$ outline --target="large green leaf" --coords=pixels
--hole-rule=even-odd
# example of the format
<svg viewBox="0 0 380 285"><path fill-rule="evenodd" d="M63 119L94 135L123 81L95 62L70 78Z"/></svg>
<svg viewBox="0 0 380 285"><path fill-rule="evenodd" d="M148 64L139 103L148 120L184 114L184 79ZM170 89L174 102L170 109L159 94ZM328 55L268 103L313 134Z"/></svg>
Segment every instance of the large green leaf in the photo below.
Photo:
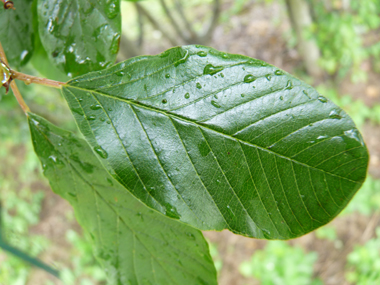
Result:
<svg viewBox="0 0 380 285"><path fill-rule="evenodd" d="M89 71L102 69L114 63L119 47L119 42L121 30L120 0L102 0L98 1L92 0L58 0L54 1L42 0L38 0L39 33L41 38L41 41L51 60L60 68L70 76L75 76L86 73Z"/></svg>
<svg viewBox="0 0 380 285"><path fill-rule="evenodd" d="M147 205L180 220L204 230L226 228L236 233L252 237L274 239L286 239L301 236L331 221L348 203L365 179L368 160L368 154L360 133L346 113L318 93L310 86L275 67L261 61L242 56L223 53L202 46L186 46L171 49L158 56L144 56L131 59L106 70L88 74L70 81L63 87L63 91L81 131L111 174L132 193Z"/></svg>
<svg viewBox="0 0 380 285"><path fill-rule="evenodd" d="M2 2L0 5L0 39L8 60L11 67L19 67L25 64L31 57L33 50L33 37L32 14L32 0L13 0L14 4L15 10L11 9L4 10Z"/></svg>
<svg viewBox="0 0 380 285"><path fill-rule="evenodd" d="M41 161L45 174L55 192L70 202L74 209L79 222L92 238L95 245L95 253L107 270L110 279L108 284L216 284L216 272L211 258L208 251L208 245L200 232L188 226L168 218L148 208L136 199L107 173L84 140L77 138L72 134L56 127L40 117L29 113L29 123L35 150Z"/></svg>

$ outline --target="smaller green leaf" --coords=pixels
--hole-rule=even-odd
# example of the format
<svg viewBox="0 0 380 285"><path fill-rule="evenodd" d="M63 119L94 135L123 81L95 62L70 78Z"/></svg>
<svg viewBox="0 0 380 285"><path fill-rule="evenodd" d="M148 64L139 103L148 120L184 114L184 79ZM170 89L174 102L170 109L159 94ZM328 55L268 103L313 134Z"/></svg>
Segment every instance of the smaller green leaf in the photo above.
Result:
<svg viewBox="0 0 380 285"><path fill-rule="evenodd" d="M56 127L42 118L29 113L29 123L35 150L41 161L45 174L55 192L70 202L74 209L79 222L92 238L96 251L96 255L108 272L109 284L216 284L216 271L209 253L207 244L201 232L181 223L168 218L148 208L135 198L123 187L110 176L100 163L86 142L70 133Z"/></svg>
<svg viewBox="0 0 380 285"><path fill-rule="evenodd" d="M10 65L17 68L27 63L31 56L33 51L33 40L32 11L32 0L13 0L15 9L6 9L0 8L0 39Z"/></svg>
<svg viewBox="0 0 380 285"><path fill-rule="evenodd" d="M62 70L70 76L75 76L83 74L89 71L102 69L114 63L119 47L119 42L121 30L120 0L104 0L96 1L80 0L72 1L64 0L52 5L51 1L43 0L38 0L39 33L41 38L42 43L51 60Z"/></svg>

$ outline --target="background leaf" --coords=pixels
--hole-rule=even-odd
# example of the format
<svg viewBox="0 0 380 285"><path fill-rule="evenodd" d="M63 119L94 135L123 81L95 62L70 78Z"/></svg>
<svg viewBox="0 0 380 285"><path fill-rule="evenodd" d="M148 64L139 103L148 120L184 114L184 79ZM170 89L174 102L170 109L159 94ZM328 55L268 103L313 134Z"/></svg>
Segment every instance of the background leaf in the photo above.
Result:
<svg viewBox="0 0 380 285"><path fill-rule="evenodd" d="M56 1L38 0L39 32L42 44L48 54L50 59L62 70L70 76L75 76L86 73L89 71L102 69L114 63L119 47L119 42L121 31L120 0L104 0L96 1L92 0Z"/></svg>
<svg viewBox="0 0 380 285"><path fill-rule="evenodd" d="M252 237L272 239L288 239L303 235L331 221L347 204L365 179L368 160L368 154L360 133L346 113L318 93L310 86L273 66L261 61L238 55L232 55L201 46L188 46L170 49L158 56L144 56L131 59L106 70L88 74L70 81L63 87L63 91L81 131L111 174L133 194L150 207L204 230L226 228L236 233Z"/></svg>
<svg viewBox="0 0 380 285"><path fill-rule="evenodd" d="M78 221L89 234L93 240L96 250L96 255L105 267L110 279L108 284L216 284L216 272L208 250L208 245L200 232L188 226L168 218L148 208L136 199L107 173L84 140L77 138L72 134L56 127L40 117L29 113L29 123L35 150L41 161L45 175L49 180L54 191L61 196L69 201L74 208Z"/></svg>
<svg viewBox="0 0 380 285"><path fill-rule="evenodd" d="M0 39L11 68L18 68L23 65L26 64L32 55L33 49L33 37L32 12L32 0L13 0L14 4L15 10L11 9L5 10L2 3L0 9Z"/></svg>

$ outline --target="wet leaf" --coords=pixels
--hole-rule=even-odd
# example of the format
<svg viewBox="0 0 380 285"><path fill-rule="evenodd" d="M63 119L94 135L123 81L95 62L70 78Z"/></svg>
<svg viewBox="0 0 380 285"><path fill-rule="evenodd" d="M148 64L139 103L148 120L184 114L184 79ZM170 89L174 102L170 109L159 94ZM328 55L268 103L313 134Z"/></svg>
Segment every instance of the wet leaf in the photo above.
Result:
<svg viewBox="0 0 380 285"><path fill-rule="evenodd" d="M33 114L29 114L29 123L35 150L41 161L45 175L49 180L53 190L58 194L70 202L74 209L78 221L93 240L96 256L101 262L107 271L109 278L108 284L216 284L216 272L208 250L208 246L201 232L181 223L172 220L148 208L136 199L108 174L84 140L78 138L72 134L56 127L44 119Z"/></svg>
<svg viewBox="0 0 380 285"><path fill-rule="evenodd" d="M16 10L10 9L5 10L3 7L3 3L0 3L0 39L11 68L18 68L23 65L26 64L32 55L33 49L33 41L32 10L32 0L13 0L15 9Z"/></svg>
<svg viewBox="0 0 380 285"><path fill-rule="evenodd" d="M50 59L62 70L70 76L75 76L89 72L89 71L102 69L114 63L119 47L119 42L121 31L120 0L103 0L97 1L79 0L71 1L67 0L61 1L56 1L38 0L39 32L42 44L48 54Z"/></svg>
<svg viewBox="0 0 380 285"><path fill-rule="evenodd" d="M69 82L63 87L63 93L84 136L99 155L103 164L113 176L133 194L150 207L203 230L226 229L250 237L273 239L288 239L303 235L331 221L346 206L365 179L368 161L367 149L359 132L347 114L308 85L283 71L262 61L238 55L232 55L201 46L186 46L171 49L160 55L136 57L105 70L84 75ZM91 106L99 106L95 111Z"/></svg>

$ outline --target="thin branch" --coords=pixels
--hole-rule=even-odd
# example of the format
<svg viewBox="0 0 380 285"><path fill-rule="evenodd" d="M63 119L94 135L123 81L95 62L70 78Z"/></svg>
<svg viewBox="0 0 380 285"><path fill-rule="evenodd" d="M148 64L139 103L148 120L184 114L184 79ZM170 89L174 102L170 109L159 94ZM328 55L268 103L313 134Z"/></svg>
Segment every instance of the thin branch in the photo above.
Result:
<svg viewBox="0 0 380 285"><path fill-rule="evenodd" d="M165 0L160 0L161 5L168 18L171 23L172 26L176 32L179 37L187 43L189 42L189 40L184 34L181 30L180 26L178 24L171 13L167 5L166 4Z"/></svg>
<svg viewBox="0 0 380 285"><path fill-rule="evenodd" d="M66 84L66 83L48 79L44 78L41 78L34 76L29 75L12 70L12 79L16 79L26 82L24 83L28 85L32 83L51 87L60 89L62 86Z"/></svg>
<svg viewBox="0 0 380 285"><path fill-rule="evenodd" d="M173 46L177 46L178 44L177 40L167 33L163 27L152 17L148 11L143 8L139 3L135 3L136 7L140 10L141 14L145 16L150 23L151 21L151 23L155 29L159 30L162 34Z"/></svg>
<svg viewBox="0 0 380 285"><path fill-rule="evenodd" d="M210 23L209 27L205 33L203 37L203 39L205 42L206 43L210 40L214 31L218 24L221 12L221 9L220 0L214 0L213 13L212 19Z"/></svg>
<svg viewBox="0 0 380 285"><path fill-rule="evenodd" d="M140 49L142 47L144 39L144 27L143 16L140 9L137 8L137 6L135 6L137 11L137 19L139 30L139 35L137 43L137 45Z"/></svg>
<svg viewBox="0 0 380 285"><path fill-rule="evenodd" d="M187 18L183 8L182 4L180 0L175 0L175 2L176 8L184 23L184 24L190 35L192 40L194 40L198 38L198 37L197 33L193 30L192 26Z"/></svg>

